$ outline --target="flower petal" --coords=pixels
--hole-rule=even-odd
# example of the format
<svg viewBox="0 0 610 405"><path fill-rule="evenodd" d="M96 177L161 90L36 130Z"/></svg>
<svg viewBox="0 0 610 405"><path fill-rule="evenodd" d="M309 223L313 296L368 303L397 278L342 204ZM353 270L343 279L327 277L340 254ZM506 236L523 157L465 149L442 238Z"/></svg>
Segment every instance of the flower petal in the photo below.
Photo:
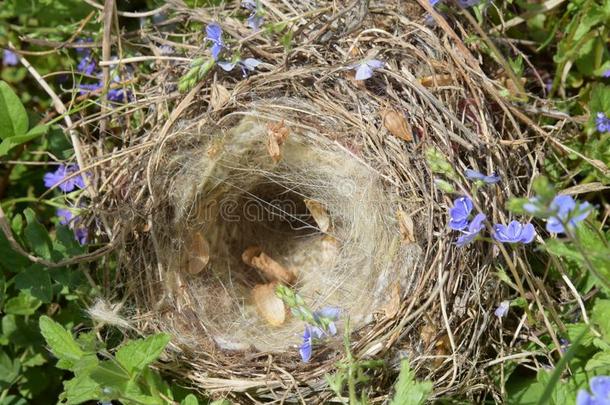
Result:
<svg viewBox="0 0 610 405"><path fill-rule="evenodd" d="M610 376L597 376L590 379L590 388L592 393L598 401L603 401L598 403L610 404ZM606 400L608 402L602 402Z"/></svg>
<svg viewBox="0 0 610 405"><path fill-rule="evenodd" d="M385 62L376 59L372 59L371 60L364 62L373 70L382 68L385 66Z"/></svg>
<svg viewBox="0 0 610 405"><path fill-rule="evenodd" d="M547 231L551 233L564 233L565 231L564 225L562 223L557 217L551 217L547 220L546 229Z"/></svg>
<svg viewBox="0 0 610 405"><path fill-rule="evenodd" d="M578 392L575 405L596 405L597 403L586 390L582 389Z"/></svg>
<svg viewBox="0 0 610 405"><path fill-rule="evenodd" d="M534 227L531 223L527 223L529 224L524 225L521 231L519 242L526 244L531 243L534 239L536 235L536 233Z"/></svg>
<svg viewBox="0 0 610 405"><path fill-rule="evenodd" d="M218 23L213 22L213 23L208 24L206 27L206 31L207 39L217 43L222 43L222 29Z"/></svg>
<svg viewBox="0 0 610 405"><path fill-rule="evenodd" d="M217 64L220 67L224 70L228 72L232 70L235 67L236 63L234 63L226 61L218 61Z"/></svg>
<svg viewBox="0 0 610 405"><path fill-rule="evenodd" d="M364 80L369 79L373 74L373 70L365 63L361 63L363 64L360 64L356 71L355 80Z"/></svg>
<svg viewBox="0 0 610 405"><path fill-rule="evenodd" d="M253 58L247 58L242 61L242 63L245 68L251 71L255 70L262 62L260 60Z"/></svg>
<svg viewBox="0 0 610 405"><path fill-rule="evenodd" d="M339 317L341 312L340 308L334 307L324 307L317 311L316 311L314 315L317 316L327 318L333 320L337 320Z"/></svg>

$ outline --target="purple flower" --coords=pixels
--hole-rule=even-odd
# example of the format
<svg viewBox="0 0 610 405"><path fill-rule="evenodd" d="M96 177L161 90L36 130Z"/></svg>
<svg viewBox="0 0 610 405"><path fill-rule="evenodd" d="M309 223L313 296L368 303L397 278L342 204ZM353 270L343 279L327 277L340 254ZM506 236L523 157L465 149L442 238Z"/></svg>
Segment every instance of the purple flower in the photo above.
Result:
<svg viewBox="0 0 610 405"><path fill-rule="evenodd" d="M579 390L576 401L576 405L606 405L610 404L610 377L606 376L597 376L590 379L590 386L591 394L585 390Z"/></svg>
<svg viewBox="0 0 610 405"><path fill-rule="evenodd" d="M500 224L494 225L493 237L500 242L505 243L522 243L526 244L532 242L536 234L533 225L530 223L523 225L517 221L511 221L508 226Z"/></svg>
<svg viewBox="0 0 610 405"><path fill-rule="evenodd" d="M591 211L591 207L588 202L578 203L570 196L564 195L558 195L551 202L549 210L553 215L548 218L546 228L548 232L557 233L565 233L564 223L571 227L576 227L577 223L581 222L588 216Z"/></svg>
<svg viewBox="0 0 610 405"><path fill-rule="evenodd" d="M610 69L606 69L608 70L603 71L601 75L602 77L606 78L610 78Z"/></svg>
<svg viewBox="0 0 610 405"><path fill-rule="evenodd" d="M259 14L259 12L256 0L246 0L241 3L242 7L246 8L247 10L251 11L251 13L247 20L247 25L255 31L259 30L265 19Z"/></svg>
<svg viewBox="0 0 610 405"><path fill-rule="evenodd" d="M430 5L434 7L434 5L435 7L437 3L440 3L438 2L442 0L429 0Z"/></svg>
<svg viewBox="0 0 610 405"><path fill-rule="evenodd" d="M68 225L71 221L73 219L73 215L71 211L67 209L58 209L56 210L56 214L60 219L60 224L63 225Z"/></svg>
<svg viewBox="0 0 610 405"><path fill-rule="evenodd" d="M463 196L454 200L454 205L449 212L450 216L449 227L454 230L462 230L468 226L468 219L473 208L473 204L471 199L465 196Z"/></svg>
<svg viewBox="0 0 610 405"><path fill-rule="evenodd" d="M535 214L539 212L541 210L540 205L540 199L537 197L531 197L528 202L523 205L523 210L531 214Z"/></svg>
<svg viewBox="0 0 610 405"><path fill-rule="evenodd" d="M10 50L4 48L3 53L3 64L6 66L16 66L19 62L19 60L17 54Z"/></svg>
<svg viewBox="0 0 610 405"><path fill-rule="evenodd" d="M473 219L468 226L468 230L462 230L463 235L462 235L456 240L456 244L459 248L465 246L474 240L485 226L484 226L483 222L486 218L485 214L479 213Z"/></svg>
<svg viewBox="0 0 610 405"><path fill-rule="evenodd" d="M311 329L309 325L307 325L304 332L303 337L303 342L299 348L299 352L304 363L308 363L311 358L312 354L313 342L313 337Z"/></svg>
<svg viewBox="0 0 610 405"><path fill-rule="evenodd" d="M465 174L468 179L473 180L478 180L482 181L487 184L494 184L500 181L501 177L493 172L491 175L485 175L477 171L470 169L466 169Z"/></svg>
<svg viewBox="0 0 610 405"><path fill-rule="evenodd" d="M206 28L206 35L207 35L206 39L210 40L213 44L211 50L212 56L215 61L217 61L220 53L226 47L222 39L222 29L219 24L215 23L209 24Z"/></svg>
<svg viewBox="0 0 610 405"><path fill-rule="evenodd" d="M498 317L499 318L505 317L507 315L509 308L509 301L502 301L499 306L498 306L494 312L494 315Z"/></svg>
<svg viewBox="0 0 610 405"><path fill-rule="evenodd" d="M385 62L375 59L374 59L364 61L351 67L356 70L355 80L364 80L368 79L373 76L373 71L381 68L385 66Z"/></svg>
<svg viewBox="0 0 610 405"><path fill-rule="evenodd" d="M341 312L340 308L332 307L325 307L313 313L314 319L319 323L328 327L326 333L318 327L312 327L316 329L316 333L318 338L328 334L332 336L336 335L337 329L334 321L338 320Z"/></svg>
<svg viewBox="0 0 610 405"><path fill-rule="evenodd" d="M77 71L86 75L93 75L95 71L97 66L95 60L89 55L87 55L82 58L77 66Z"/></svg>
<svg viewBox="0 0 610 405"><path fill-rule="evenodd" d="M252 58L247 58L243 60L239 60L235 62L221 61L216 62L223 70L228 71L232 71L235 66L239 66L241 68L243 77L247 77L248 73L254 71L262 62L256 59Z"/></svg>
<svg viewBox="0 0 610 405"><path fill-rule="evenodd" d="M88 231L86 227L79 225L80 217L78 216L74 216L70 210L66 209L57 209L56 214L60 220L60 224L68 226L73 230L75 239L82 245L86 244L88 239Z"/></svg>
<svg viewBox="0 0 610 405"><path fill-rule="evenodd" d="M79 171L78 165L68 165L68 166L61 164L56 171L46 173L43 179L46 187L51 188L59 184L60 189L65 192L70 192L77 188L81 189L85 187L84 181L81 175L79 175L66 179L66 178Z"/></svg>
<svg viewBox="0 0 610 405"><path fill-rule="evenodd" d="M597 130L601 133L610 132L610 118L606 117L605 113L599 112L597 114L596 120L596 124Z"/></svg>

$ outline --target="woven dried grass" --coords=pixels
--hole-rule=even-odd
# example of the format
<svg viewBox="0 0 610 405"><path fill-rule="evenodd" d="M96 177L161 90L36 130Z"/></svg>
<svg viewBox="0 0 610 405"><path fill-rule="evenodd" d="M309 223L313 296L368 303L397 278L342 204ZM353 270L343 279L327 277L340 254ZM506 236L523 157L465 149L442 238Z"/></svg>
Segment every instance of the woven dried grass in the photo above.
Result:
<svg viewBox="0 0 610 405"><path fill-rule="evenodd" d="M130 325L142 333L169 332L174 336L171 356L163 366L191 386L242 402L271 401L323 402L333 397L323 377L343 355L339 337L317 346L311 363L301 363L296 347L303 324L291 319L277 329L266 324L253 308L249 293L262 276L241 262L241 254L249 245L258 245L299 276L295 287L315 310L324 305L339 306L356 321L351 346L357 358L387 358L389 367L374 372L369 394L379 402L387 397L398 357L407 356L420 377L434 380L436 397L456 392L473 399L495 392L486 368L498 355L496 348L501 331L492 311L508 294L494 275L499 258L508 256L486 243L459 250L445 220L451 196L438 191L423 152L432 146L441 151L460 173L467 167L503 175L502 186L478 190L478 201L494 221L506 221L503 205L509 196L522 193L536 167L519 121L528 120L498 94L498 85L482 71L477 60L442 17L433 13L441 28L432 29L424 24L426 3L357 1L349 4L289 0L263 3L269 22L289 21L292 48L285 52L278 35L253 34L237 16L241 15L237 4L219 8L190 9L178 0L169 3L170 18L159 27L144 29L122 40L153 56L149 74L131 86L135 102L91 116L79 123L122 129L117 143L110 134L103 143L92 139L83 148L95 176L97 214L109 226L103 232L119 245L120 272L105 285L109 301L121 299L131 316ZM178 35L184 25L218 21L244 57L254 56L265 62L248 78L215 70L185 95L176 91L176 83L189 70L188 64L157 57L161 46L170 45L190 59L204 55L203 36L184 29L184 42L173 42L163 27L169 26ZM195 274L188 273L190 242L196 232L204 237L210 251L209 263ZM387 65L367 81L354 81L353 64L370 57L385 60ZM268 152L269 125L282 125L290 131L277 163ZM314 200L325 205L331 227L323 233L303 201ZM390 112L405 118L407 136L397 137L383 118ZM244 214L250 203L271 215L255 222ZM295 210L289 213L273 200L279 196ZM400 218L413 221L413 230L401 230ZM121 145L108 152L110 142ZM231 201L231 213L222 202ZM459 185L467 193L466 181Z"/></svg>

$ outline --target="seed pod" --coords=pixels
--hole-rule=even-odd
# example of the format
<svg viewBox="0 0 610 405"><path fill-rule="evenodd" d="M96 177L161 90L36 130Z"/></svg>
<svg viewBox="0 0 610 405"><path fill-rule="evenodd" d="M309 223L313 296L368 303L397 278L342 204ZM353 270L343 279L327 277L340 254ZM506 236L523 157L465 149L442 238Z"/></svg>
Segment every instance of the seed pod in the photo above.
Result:
<svg viewBox="0 0 610 405"><path fill-rule="evenodd" d="M391 134L399 138L409 142L413 140L412 130L405 118L404 115L392 109L386 109L381 112L384 127L389 130Z"/></svg>
<svg viewBox="0 0 610 405"><path fill-rule="evenodd" d="M208 243L200 232L195 232L191 237L191 241L189 246L188 255L188 272L191 274L197 274L203 270L208 263L210 258L209 253L210 248Z"/></svg>
<svg viewBox="0 0 610 405"><path fill-rule="evenodd" d="M278 283L263 284L259 284L254 287L252 291L252 297L258 312L266 322L273 326L279 326L284 323L288 315L283 301L275 293L275 289Z"/></svg>
<svg viewBox="0 0 610 405"><path fill-rule="evenodd" d="M326 233L330 227L330 219L328 214L326 210L323 205L319 202L314 200L308 199L304 199L304 202L307 208L310 212L312 216L319 228L322 232Z"/></svg>
<svg viewBox="0 0 610 405"><path fill-rule="evenodd" d="M278 281L285 284L292 285L296 280L296 274L291 270L286 268L274 260L269 256L263 252L261 247L257 246L253 246L246 249L242 254L242 259L244 263L259 270L263 275L266 278L270 281Z"/></svg>

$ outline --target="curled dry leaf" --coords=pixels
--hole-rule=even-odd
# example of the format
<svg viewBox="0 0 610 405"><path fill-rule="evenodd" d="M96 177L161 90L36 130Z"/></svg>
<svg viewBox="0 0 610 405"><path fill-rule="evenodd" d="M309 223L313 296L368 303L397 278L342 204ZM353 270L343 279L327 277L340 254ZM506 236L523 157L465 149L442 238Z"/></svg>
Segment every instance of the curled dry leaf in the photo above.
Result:
<svg viewBox="0 0 610 405"><path fill-rule="evenodd" d="M411 217L402 210L398 210L397 215L400 233L401 233L403 243L415 243L414 229L414 225Z"/></svg>
<svg viewBox="0 0 610 405"><path fill-rule="evenodd" d="M314 200L308 199L304 199L304 203L310 212L316 223L321 231L325 233L329 230L330 226L330 218L326 210L323 205L319 202Z"/></svg>
<svg viewBox="0 0 610 405"><path fill-rule="evenodd" d="M283 120L277 123L267 123L268 135L268 139L267 146L268 152L272 158L274 162L278 162L281 158L281 146L285 141L289 134L289 130L284 124Z"/></svg>
<svg viewBox="0 0 610 405"><path fill-rule="evenodd" d="M217 111L223 108L228 102L230 98L230 92L222 85L218 83L214 83L211 88L210 104L213 111Z"/></svg>
<svg viewBox="0 0 610 405"><path fill-rule="evenodd" d="M386 317L391 319L395 317L399 311L401 302L400 298L400 285L396 282L392 284L389 299L385 306L383 307Z"/></svg>
<svg viewBox="0 0 610 405"><path fill-rule="evenodd" d="M210 258L209 254L210 250L208 243L200 232L195 232L191 237L190 244L188 248L188 272L191 274L197 274L203 270L208 263Z"/></svg>
<svg viewBox="0 0 610 405"><path fill-rule="evenodd" d="M393 135L401 139L409 142L413 140L412 130L405 118L404 115L392 109L389 108L382 111L381 114L384 127Z"/></svg>
<svg viewBox="0 0 610 405"><path fill-rule="evenodd" d="M258 246L253 246L246 249L242 254L242 259L244 263L259 270L263 275L266 278L270 281L279 281L279 282L291 285L296 281L296 274L291 270L286 268L274 260L261 250L263 249Z"/></svg>
<svg viewBox="0 0 610 405"><path fill-rule="evenodd" d="M444 74L442 75L433 75L424 77L419 79L419 81L423 86L428 87L433 87L446 86L452 84L453 82L452 76L448 74Z"/></svg>
<svg viewBox="0 0 610 405"><path fill-rule="evenodd" d="M278 283L271 283L267 284L259 284L254 287L252 291L252 297L258 312L266 322L273 326L279 326L283 324L287 317L287 312L283 301L276 295L275 290Z"/></svg>

